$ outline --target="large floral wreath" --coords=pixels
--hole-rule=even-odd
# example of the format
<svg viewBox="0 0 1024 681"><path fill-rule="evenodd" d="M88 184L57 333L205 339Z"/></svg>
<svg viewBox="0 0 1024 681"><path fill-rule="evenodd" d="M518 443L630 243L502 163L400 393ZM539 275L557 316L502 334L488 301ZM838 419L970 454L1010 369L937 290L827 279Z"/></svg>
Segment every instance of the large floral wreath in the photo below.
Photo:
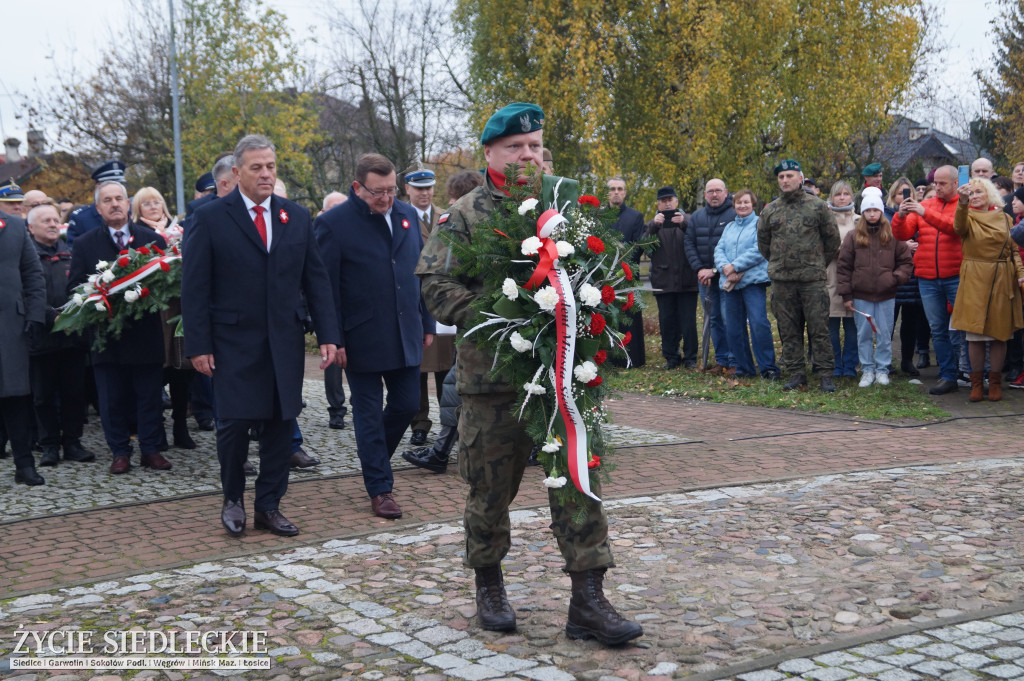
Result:
<svg viewBox="0 0 1024 681"><path fill-rule="evenodd" d="M520 397L515 410L534 442L541 446L537 456L547 475L543 483L564 501L577 503L576 523L585 520L588 497L600 501L593 491L598 479L609 479L611 449L603 438L601 425L608 420L603 401L607 393L603 375L609 354L623 352L631 334L619 332L622 313L642 305L639 292L642 288L626 256L641 245L623 246L619 233L609 227L615 216L602 208L594 195L579 195L576 181L544 176L543 200L536 199L537 185L507 186L508 196L489 218L475 227L470 244L449 240L460 265L458 272L484 279L483 294L472 304L478 313L463 334L493 359L491 377L516 386ZM507 177L515 177L516 168L510 166Z"/></svg>
<svg viewBox="0 0 1024 681"><path fill-rule="evenodd" d="M120 339L126 324L147 314L167 309L170 299L180 296L181 282L181 264L177 241L171 241L166 251L153 244L135 249L122 250L113 262L101 261L97 263L96 271L83 283L76 287L69 301L62 307L53 327L53 332L81 333L92 330L93 335L93 349L99 352L105 349L108 339Z"/></svg>

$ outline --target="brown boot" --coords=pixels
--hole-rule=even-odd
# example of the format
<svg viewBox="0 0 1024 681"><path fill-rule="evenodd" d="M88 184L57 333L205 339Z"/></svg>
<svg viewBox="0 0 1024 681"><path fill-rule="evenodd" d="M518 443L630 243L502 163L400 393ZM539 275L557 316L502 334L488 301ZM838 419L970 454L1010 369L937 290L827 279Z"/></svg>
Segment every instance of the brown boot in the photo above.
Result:
<svg viewBox="0 0 1024 681"><path fill-rule="evenodd" d="M988 375L989 379L989 384L988 397L989 401L1000 401L1002 398L1002 384L1001 386L1002 374L1000 371L990 371Z"/></svg>
<svg viewBox="0 0 1024 681"><path fill-rule="evenodd" d="M971 390L969 398L970 402L981 402L984 398L984 371L970 372Z"/></svg>
<svg viewBox="0 0 1024 681"><path fill-rule="evenodd" d="M601 568L569 573L572 583L572 593L566 630L567 638L574 639L595 638L604 645L619 645L643 635L643 630L641 626L622 617L607 600L603 592L603 580L605 569Z"/></svg>
<svg viewBox="0 0 1024 681"><path fill-rule="evenodd" d="M481 568L475 568L477 592L476 594L477 614L483 630L506 632L516 630L516 616L507 599L500 564Z"/></svg>

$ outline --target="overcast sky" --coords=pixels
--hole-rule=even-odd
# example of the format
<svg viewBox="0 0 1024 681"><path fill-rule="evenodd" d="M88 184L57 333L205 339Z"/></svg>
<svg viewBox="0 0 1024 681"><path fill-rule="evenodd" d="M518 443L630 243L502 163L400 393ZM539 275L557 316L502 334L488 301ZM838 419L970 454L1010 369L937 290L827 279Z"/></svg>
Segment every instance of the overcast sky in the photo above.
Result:
<svg viewBox="0 0 1024 681"><path fill-rule="evenodd" d="M3 47L5 69L0 76L0 134L3 138L16 137L24 143L27 121L16 118L19 101L17 92L34 92L36 82L46 85L52 83L55 64L65 66L73 60L77 65L95 64L104 50L118 49L109 43L107 26L120 24L124 6L122 0L83 2L79 0L44 0L36 3L25 2L5 3ZM987 64L991 58L990 20L995 12L994 1L935 0L941 12L941 39L947 50L942 62L949 72L942 78L951 92L974 93L978 90L971 73L976 66ZM319 8L324 4L309 0L266 0L267 4L286 15L295 36L318 36L324 44L326 36ZM918 112L914 115L954 134L953 124L936 112ZM352 6L352 0L333 0L334 5L342 9ZM966 100L974 107L972 94ZM314 51L316 46L310 44L305 49Z"/></svg>

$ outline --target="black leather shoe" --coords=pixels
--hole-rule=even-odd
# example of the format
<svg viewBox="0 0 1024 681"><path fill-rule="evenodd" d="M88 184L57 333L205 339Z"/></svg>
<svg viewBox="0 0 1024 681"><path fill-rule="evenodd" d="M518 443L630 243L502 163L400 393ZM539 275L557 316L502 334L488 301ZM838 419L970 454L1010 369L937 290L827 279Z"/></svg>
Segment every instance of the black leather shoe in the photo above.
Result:
<svg viewBox="0 0 1024 681"><path fill-rule="evenodd" d="M930 366L930 358L928 353L920 353L916 365L918 369L926 368Z"/></svg>
<svg viewBox="0 0 1024 681"><path fill-rule="evenodd" d="M801 386L806 386L807 382L806 375L802 373L798 373L791 376L789 380L782 386L782 390L787 391L797 389Z"/></svg>
<svg viewBox="0 0 1024 681"><path fill-rule="evenodd" d="M483 568L475 568L477 614L482 628L489 631L507 632L516 630L516 616L507 599L500 564Z"/></svg>
<svg viewBox="0 0 1024 681"><path fill-rule="evenodd" d="M76 442L72 442L64 445L64 460L76 462L89 462L94 461L96 457L94 453L82 447L80 443Z"/></svg>
<svg viewBox="0 0 1024 681"><path fill-rule="evenodd" d="M448 464L448 456L443 457L437 454L432 447L422 447L411 451L407 450L402 452L402 457L409 463L419 468L425 469L437 474L441 474L446 471Z"/></svg>
<svg viewBox="0 0 1024 681"><path fill-rule="evenodd" d="M421 429L414 429L410 438L410 444L417 448L425 445L427 441L427 430Z"/></svg>
<svg viewBox="0 0 1024 681"><path fill-rule="evenodd" d="M329 418L329 428L334 429L340 430L345 428L345 424L344 415L338 414L332 414Z"/></svg>
<svg viewBox="0 0 1024 681"><path fill-rule="evenodd" d="M190 434L187 427L187 422L184 420L174 421L173 430L173 438L175 447L183 449L195 449L198 447Z"/></svg>
<svg viewBox="0 0 1024 681"><path fill-rule="evenodd" d="M18 483L30 486L36 486L45 484L45 479L40 475L39 475L34 466L25 466L27 467L17 468L15 474L15 482Z"/></svg>
<svg viewBox="0 0 1024 681"><path fill-rule="evenodd" d="M942 395L958 391L959 388L957 382L944 379L939 379L935 386L929 390L929 394L934 395Z"/></svg>
<svg viewBox="0 0 1024 681"><path fill-rule="evenodd" d="M290 459L290 468L309 468L321 464L320 460L307 454L301 447L296 452L292 453Z"/></svg>
<svg viewBox="0 0 1024 681"><path fill-rule="evenodd" d="M222 523L229 535L236 537L240 536L245 532L246 516L242 500L234 501L225 500L222 509Z"/></svg>
<svg viewBox="0 0 1024 681"><path fill-rule="evenodd" d="M213 419L209 418L197 419L196 420L197 426L200 431L209 432L213 431L215 427Z"/></svg>
<svg viewBox="0 0 1024 681"><path fill-rule="evenodd" d="M258 473L257 469L253 466L254 465L247 460L243 464L243 471L245 476L256 476Z"/></svg>
<svg viewBox="0 0 1024 681"><path fill-rule="evenodd" d="M823 374L820 378L820 388L822 392L827 393L831 393L835 392L836 388L833 376Z"/></svg>
<svg viewBox="0 0 1024 681"><path fill-rule="evenodd" d="M591 569L585 571L569 573L572 583L572 591L566 633L569 639L579 639L594 638L605 645L612 646L619 645L643 635L642 626L624 618L616 611L603 593L603 583L604 569Z"/></svg>
<svg viewBox="0 0 1024 681"><path fill-rule="evenodd" d="M39 466L56 466L60 459L60 448L56 445L43 445L43 452L39 462Z"/></svg>
<svg viewBox="0 0 1024 681"><path fill-rule="evenodd" d="M272 533L279 536L295 536L299 534L299 529L286 518L277 509L265 512L258 511L254 513L254 529L267 529Z"/></svg>
<svg viewBox="0 0 1024 681"><path fill-rule="evenodd" d="M535 444L532 448L526 465L528 467L533 467L541 465L537 457L541 447Z"/></svg>
<svg viewBox="0 0 1024 681"><path fill-rule="evenodd" d="M920 371L916 368L911 360L907 359L903 359L901 362L901 371L905 374L912 377L916 377L920 376Z"/></svg>

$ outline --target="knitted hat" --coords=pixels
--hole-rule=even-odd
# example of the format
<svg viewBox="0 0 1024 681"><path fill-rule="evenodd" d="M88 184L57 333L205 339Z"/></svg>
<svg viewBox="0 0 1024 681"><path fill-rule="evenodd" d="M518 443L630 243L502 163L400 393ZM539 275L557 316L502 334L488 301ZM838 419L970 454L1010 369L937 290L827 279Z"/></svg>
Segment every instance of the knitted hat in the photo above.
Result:
<svg viewBox="0 0 1024 681"><path fill-rule="evenodd" d="M862 198L860 206L861 213L869 209L876 209L884 212L884 204L881 190L876 187L866 187L862 192Z"/></svg>

